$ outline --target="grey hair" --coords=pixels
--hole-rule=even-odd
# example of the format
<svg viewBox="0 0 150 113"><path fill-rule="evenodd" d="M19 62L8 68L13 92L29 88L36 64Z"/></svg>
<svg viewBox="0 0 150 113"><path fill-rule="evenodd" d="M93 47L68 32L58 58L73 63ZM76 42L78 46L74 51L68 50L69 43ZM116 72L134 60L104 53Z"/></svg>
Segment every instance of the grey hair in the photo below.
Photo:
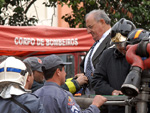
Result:
<svg viewBox="0 0 150 113"><path fill-rule="evenodd" d="M101 20L99 19L104 19L106 24L109 24L110 26L111 20L105 12L104 10L98 10L100 9L96 10L97 9L93 10L85 15L85 21L87 17L92 14L94 15L94 19L97 21Z"/></svg>

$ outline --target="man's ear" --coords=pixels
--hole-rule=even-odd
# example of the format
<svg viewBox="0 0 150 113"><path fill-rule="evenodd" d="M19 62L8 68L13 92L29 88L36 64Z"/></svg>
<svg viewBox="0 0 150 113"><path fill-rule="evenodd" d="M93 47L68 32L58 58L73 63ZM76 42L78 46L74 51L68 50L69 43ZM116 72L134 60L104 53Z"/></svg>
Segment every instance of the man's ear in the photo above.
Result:
<svg viewBox="0 0 150 113"><path fill-rule="evenodd" d="M26 81L29 82L30 82L30 75L28 75Z"/></svg>
<svg viewBox="0 0 150 113"><path fill-rule="evenodd" d="M61 72L59 68L56 69L56 73L59 77L61 75L60 72Z"/></svg>
<svg viewBox="0 0 150 113"><path fill-rule="evenodd" d="M104 19L100 19L100 23L103 24L105 24L105 20Z"/></svg>

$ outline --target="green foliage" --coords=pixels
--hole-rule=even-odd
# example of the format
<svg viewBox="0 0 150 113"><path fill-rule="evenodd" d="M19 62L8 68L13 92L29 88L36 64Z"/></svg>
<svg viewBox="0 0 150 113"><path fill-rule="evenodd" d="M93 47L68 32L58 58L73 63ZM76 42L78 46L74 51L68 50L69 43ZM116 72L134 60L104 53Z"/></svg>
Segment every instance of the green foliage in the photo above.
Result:
<svg viewBox="0 0 150 113"><path fill-rule="evenodd" d="M27 12L30 7L36 0L5 0L5 3L4 1L3 7L0 7L1 11L0 9L1 13L0 18L0 25L4 25L8 24L6 25L17 26L31 26L36 25L34 24L38 21L35 16L31 17L27 17L26 12L27 14ZM27 7L24 7L23 2L27 5L24 5Z"/></svg>
<svg viewBox="0 0 150 113"><path fill-rule="evenodd" d="M143 28L147 30L150 30L150 1L146 0L108 0L57 0L62 7L64 4L68 5L68 7L72 8L73 11L69 14L66 14L63 16L62 17L65 21L69 23L70 27L85 27L85 20L84 22L85 14L87 13L94 9L103 9L108 14L111 19L112 23L110 24L112 25L117 22L120 18L125 18L131 20L135 24L137 28ZM52 1L56 3L56 0L49 0L49 3L52 3ZM79 4L83 3L83 5L82 6Z"/></svg>
<svg viewBox="0 0 150 113"><path fill-rule="evenodd" d="M137 28L143 28L147 30L150 30L150 17L149 13L150 5L150 1L144 0L136 0L136 2L132 0L123 0L119 2L115 0L113 2L109 2L113 0L111 0L102 0L98 3L103 4L100 8L100 9L104 9L109 15L110 19L111 17L112 25L121 18L125 18L130 20L135 24ZM100 2L103 1L109 1L105 3ZM102 7L105 5L107 7Z"/></svg>
<svg viewBox="0 0 150 113"><path fill-rule="evenodd" d="M67 22L68 22L70 27L85 27L85 22L84 17L85 19L85 14L93 9L94 6L97 10L98 7L95 1L91 0L87 0L85 3L85 0L69 0L71 1L66 0L65 2L63 1L60 2L60 4L66 3L64 4L66 4L74 10L69 14L64 15L62 18L63 19ZM81 6L81 3L83 3L83 6Z"/></svg>
<svg viewBox="0 0 150 113"><path fill-rule="evenodd" d="M4 3L4 0L0 0L0 7L1 9Z"/></svg>

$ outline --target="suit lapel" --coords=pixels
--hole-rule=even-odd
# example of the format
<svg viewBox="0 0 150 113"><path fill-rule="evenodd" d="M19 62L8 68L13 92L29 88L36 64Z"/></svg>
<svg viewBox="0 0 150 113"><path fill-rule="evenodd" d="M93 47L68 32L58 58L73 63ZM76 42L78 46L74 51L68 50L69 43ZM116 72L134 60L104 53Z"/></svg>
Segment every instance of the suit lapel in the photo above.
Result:
<svg viewBox="0 0 150 113"><path fill-rule="evenodd" d="M92 58L92 62L101 54L106 47L107 47L108 43L110 43L110 33L103 41L97 49Z"/></svg>

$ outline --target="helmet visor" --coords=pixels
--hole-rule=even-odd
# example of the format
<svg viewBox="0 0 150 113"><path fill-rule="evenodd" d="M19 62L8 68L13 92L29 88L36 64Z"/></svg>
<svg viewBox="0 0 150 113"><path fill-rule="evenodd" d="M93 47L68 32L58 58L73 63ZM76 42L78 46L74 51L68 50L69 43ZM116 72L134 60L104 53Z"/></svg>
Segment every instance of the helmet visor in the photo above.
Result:
<svg viewBox="0 0 150 113"><path fill-rule="evenodd" d="M111 44L115 44L123 42L125 42L127 39L128 38L124 36L119 33L115 33L117 34L113 37L112 36L111 43Z"/></svg>

